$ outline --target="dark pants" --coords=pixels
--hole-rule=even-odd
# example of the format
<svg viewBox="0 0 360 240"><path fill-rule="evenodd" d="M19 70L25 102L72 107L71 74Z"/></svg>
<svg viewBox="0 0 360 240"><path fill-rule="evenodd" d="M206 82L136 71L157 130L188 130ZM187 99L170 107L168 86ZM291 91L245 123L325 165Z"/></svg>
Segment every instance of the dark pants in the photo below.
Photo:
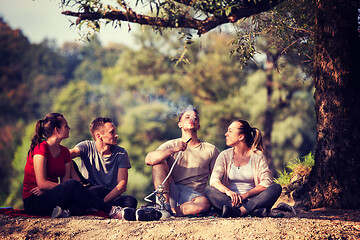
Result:
<svg viewBox="0 0 360 240"><path fill-rule="evenodd" d="M257 195L252 197L245 200L242 204L250 215L254 210L261 208L271 209L271 208L279 197L282 191L282 187L278 184L273 184L267 188L263 191ZM215 209L220 212L221 212L224 205L231 207L232 206L232 202L230 197L211 186L207 186L204 193L207 198Z"/></svg>
<svg viewBox="0 0 360 240"><path fill-rule="evenodd" d="M110 203L106 203L100 198L96 196L86 188L79 182L75 180L72 179L60 184L52 189L44 192L42 195L38 196L32 195L31 197L24 199L24 207L25 211L29 214L38 215L51 215L52 211L56 206L60 206L62 209L66 209L70 210L70 215L80 215L84 214L86 210L91 208L96 209L102 211L106 213L110 213L112 206Z"/></svg>
<svg viewBox="0 0 360 240"><path fill-rule="evenodd" d="M135 208L137 207L137 201L135 197L128 195L122 195L117 197L111 201L109 203L114 206L126 207ZM98 186L93 186L89 188L89 192L90 191L95 195L100 198L103 199L111 192L111 189L102 186L96 185Z"/></svg>
<svg viewBox="0 0 360 240"><path fill-rule="evenodd" d="M93 194L102 199L104 199L111 191L111 189L103 186L91 184L88 180L84 178L80 172L78 167L74 160L73 165L74 169L81 181L83 185L87 187ZM135 197L128 195L122 195L117 197L110 202L111 205L116 206L125 207L136 208L137 206L137 201Z"/></svg>

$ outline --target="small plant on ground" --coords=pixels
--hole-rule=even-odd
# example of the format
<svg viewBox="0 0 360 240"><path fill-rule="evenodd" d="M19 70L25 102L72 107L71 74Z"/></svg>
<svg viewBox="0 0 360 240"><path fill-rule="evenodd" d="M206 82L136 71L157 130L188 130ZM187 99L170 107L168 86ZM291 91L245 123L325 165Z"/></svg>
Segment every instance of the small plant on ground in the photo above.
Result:
<svg viewBox="0 0 360 240"><path fill-rule="evenodd" d="M301 158L297 158L287 166L285 167L289 169L289 172L285 169L282 171L277 170L279 177L274 180L274 182L280 184L281 186L285 186L291 183L291 178L292 180L293 176L298 175L302 177L304 176L308 176L315 162L314 157L314 155L310 152L309 154Z"/></svg>
<svg viewBox="0 0 360 240"><path fill-rule="evenodd" d="M291 179L291 173L290 173L284 169L283 171L277 170L278 174L279 177L275 179L274 178L274 182L280 184L282 186L288 185L290 183Z"/></svg>

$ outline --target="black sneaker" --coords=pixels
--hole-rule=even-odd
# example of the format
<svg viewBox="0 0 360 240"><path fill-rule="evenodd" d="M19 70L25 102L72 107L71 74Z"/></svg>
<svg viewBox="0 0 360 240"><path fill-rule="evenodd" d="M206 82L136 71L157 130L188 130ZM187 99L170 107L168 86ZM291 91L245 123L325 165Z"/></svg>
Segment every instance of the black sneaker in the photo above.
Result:
<svg viewBox="0 0 360 240"><path fill-rule="evenodd" d="M233 218L240 217L241 215L241 210L237 207L228 207L230 206L223 205L222 217L225 218L229 218L229 217Z"/></svg>
<svg viewBox="0 0 360 240"><path fill-rule="evenodd" d="M136 209L127 207L123 209L123 219L130 221L136 221Z"/></svg>
<svg viewBox="0 0 360 240"><path fill-rule="evenodd" d="M255 210L250 214L252 217L267 217L267 213L265 208L260 208Z"/></svg>
<svg viewBox="0 0 360 240"><path fill-rule="evenodd" d="M141 221L155 221L159 220L162 216L162 214L161 212L156 210L152 208L146 208L142 209L138 209L136 212L136 220Z"/></svg>

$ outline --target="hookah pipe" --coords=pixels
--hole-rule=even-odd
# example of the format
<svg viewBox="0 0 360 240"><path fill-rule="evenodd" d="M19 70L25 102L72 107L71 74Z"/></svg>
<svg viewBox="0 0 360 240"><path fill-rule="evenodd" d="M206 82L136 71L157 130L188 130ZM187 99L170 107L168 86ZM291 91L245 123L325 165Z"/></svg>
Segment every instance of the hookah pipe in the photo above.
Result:
<svg viewBox="0 0 360 240"><path fill-rule="evenodd" d="M167 181L171 174L180 156L180 153L179 153L168 174L164 180L157 188L157 189L143 199L146 201L151 203L155 203L153 201L148 198L152 196L152 195L157 194L159 202L160 202L160 209L165 209L165 199L164 194L167 193L164 189L165 186L164 185L166 181ZM191 138L187 140L186 143L188 143L193 139Z"/></svg>

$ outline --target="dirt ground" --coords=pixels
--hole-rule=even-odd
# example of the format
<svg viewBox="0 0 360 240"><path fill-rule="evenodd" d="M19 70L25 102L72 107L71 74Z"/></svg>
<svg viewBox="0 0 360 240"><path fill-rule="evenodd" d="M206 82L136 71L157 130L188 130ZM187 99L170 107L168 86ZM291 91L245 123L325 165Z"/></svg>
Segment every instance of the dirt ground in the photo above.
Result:
<svg viewBox="0 0 360 240"><path fill-rule="evenodd" d="M281 212L286 214L281 218L265 217L261 218L257 217L229 218L227 219L215 217L180 217L157 221L147 222L132 222L121 220L90 216L73 217L53 219L49 218L33 218L17 217L13 218L6 215L0 215L0 239L167 239L165 240L174 239L360 239L360 210L315 209L311 211L298 211L296 215L289 212Z"/></svg>

